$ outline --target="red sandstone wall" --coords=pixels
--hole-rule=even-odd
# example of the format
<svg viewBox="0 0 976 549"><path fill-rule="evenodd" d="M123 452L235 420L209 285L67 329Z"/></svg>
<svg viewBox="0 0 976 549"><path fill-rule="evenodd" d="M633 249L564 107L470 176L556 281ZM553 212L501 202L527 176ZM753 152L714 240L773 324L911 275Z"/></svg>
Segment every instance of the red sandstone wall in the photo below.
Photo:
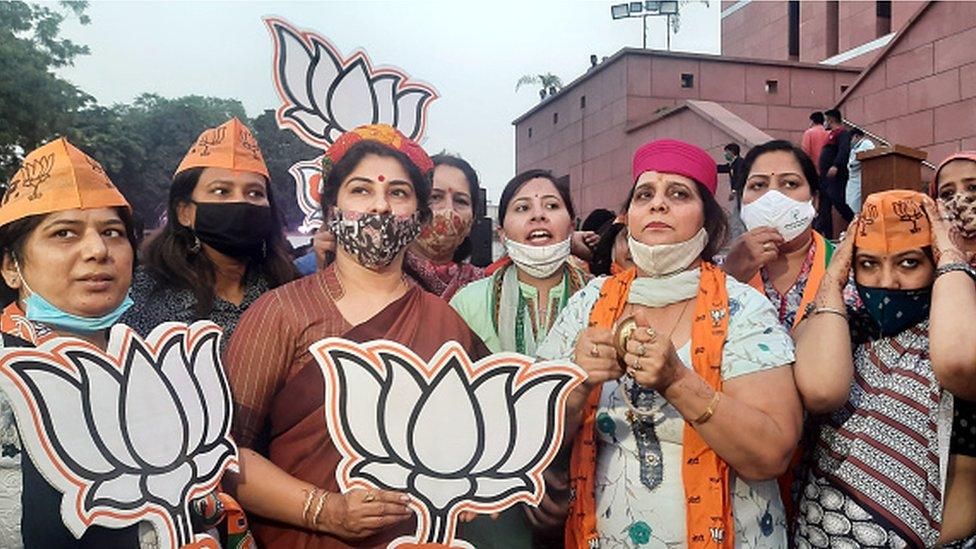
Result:
<svg viewBox="0 0 976 549"><path fill-rule="evenodd" d="M788 11L787 2L764 2L754 1L722 20L722 54L727 56L782 60L788 60ZM723 11L735 2L723 2Z"/></svg>
<svg viewBox="0 0 976 549"><path fill-rule="evenodd" d="M951 152L962 149L976 149L976 47L976 2L934 2L887 54L885 59L870 71L841 106L847 118L892 142L920 148L928 152L930 161L937 163Z"/></svg>

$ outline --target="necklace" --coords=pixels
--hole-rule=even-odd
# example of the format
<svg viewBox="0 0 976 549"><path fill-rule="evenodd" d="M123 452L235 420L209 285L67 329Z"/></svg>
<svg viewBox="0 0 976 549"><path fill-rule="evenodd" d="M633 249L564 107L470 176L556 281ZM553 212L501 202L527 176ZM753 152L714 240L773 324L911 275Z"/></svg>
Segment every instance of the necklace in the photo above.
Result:
<svg viewBox="0 0 976 549"><path fill-rule="evenodd" d="M654 406L647 409L643 409L635 405L626 385L629 384L624 381L618 381L618 393L628 410L626 416L628 422L632 425L637 421L647 418L654 420L661 410L661 406ZM683 318L692 299L686 300L674 324L671 328L667 336L669 341ZM640 387L629 373L625 376L630 379L629 388L637 393Z"/></svg>

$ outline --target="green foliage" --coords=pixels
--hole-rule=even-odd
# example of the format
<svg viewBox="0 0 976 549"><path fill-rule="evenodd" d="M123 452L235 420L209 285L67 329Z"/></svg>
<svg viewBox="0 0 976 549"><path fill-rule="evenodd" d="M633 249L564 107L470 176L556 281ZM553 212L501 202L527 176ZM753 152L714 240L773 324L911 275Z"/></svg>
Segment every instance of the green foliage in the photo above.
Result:
<svg viewBox="0 0 976 549"><path fill-rule="evenodd" d="M530 75L524 75L517 81L516 88L516 92L522 85L538 85L542 91L553 89L558 90L563 87L563 83L559 77L551 73L544 73L546 74Z"/></svg>
<svg viewBox="0 0 976 549"><path fill-rule="evenodd" d="M88 54L88 48L59 37L60 26L68 16L76 16L83 25L89 22L84 13L88 3L78 1L39 5L16 1L0 1L0 80L0 179L7 180L20 165L19 155L34 148L58 135L60 130L71 123L76 111L93 103L93 98L53 73L53 69L72 64L76 56Z"/></svg>
<svg viewBox="0 0 976 549"><path fill-rule="evenodd" d="M298 205L295 181L287 170L295 163L302 160L311 160L321 155L322 151L308 145L299 139L293 132L278 129L274 110L269 109L255 118L250 126L261 148L270 175L272 190L276 204L288 227L295 227L301 225L304 215Z"/></svg>

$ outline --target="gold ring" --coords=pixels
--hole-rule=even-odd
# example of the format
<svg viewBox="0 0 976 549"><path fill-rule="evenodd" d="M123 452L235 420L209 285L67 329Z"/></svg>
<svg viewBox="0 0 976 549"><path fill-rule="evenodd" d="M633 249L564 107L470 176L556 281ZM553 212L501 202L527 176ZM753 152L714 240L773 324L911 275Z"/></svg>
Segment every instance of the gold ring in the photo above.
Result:
<svg viewBox="0 0 976 549"><path fill-rule="evenodd" d="M637 355L643 357L646 353L646 349L645 345L641 342L642 343L639 343L635 351Z"/></svg>
<svg viewBox="0 0 976 549"><path fill-rule="evenodd" d="M639 363L640 357L638 357L632 366L633 371L642 371L642 368Z"/></svg>
<svg viewBox="0 0 976 549"><path fill-rule="evenodd" d="M774 249L776 247L770 242L764 242L763 247L764 251L770 251Z"/></svg>
<svg viewBox="0 0 976 549"><path fill-rule="evenodd" d="M594 357L599 357L599 350L598 345L594 344L589 352L590 355Z"/></svg>
<svg viewBox="0 0 976 549"><path fill-rule="evenodd" d="M646 327L646 332L649 338L649 341L653 343L655 340L656 342L657 335L656 331L653 328L649 327L647 329Z"/></svg>
<svg viewBox="0 0 976 549"><path fill-rule="evenodd" d="M368 503L373 502L376 498L376 494L371 490L367 491L363 498L363 503Z"/></svg>

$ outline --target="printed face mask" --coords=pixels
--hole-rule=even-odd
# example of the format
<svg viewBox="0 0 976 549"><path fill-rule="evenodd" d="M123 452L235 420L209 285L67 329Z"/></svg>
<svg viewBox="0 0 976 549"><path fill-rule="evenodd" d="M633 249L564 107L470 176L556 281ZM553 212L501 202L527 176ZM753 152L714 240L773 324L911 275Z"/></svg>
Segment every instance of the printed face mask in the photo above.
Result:
<svg viewBox="0 0 976 549"><path fill-rule="evenodd" d="M759 227L770 227L776 229L787 242L792 240L808 229L817 213L811 201L802 202L795 200L776 190L769 190L755 201L741 206L741 218L747 229L752 230Z"/></svg>
<svg viewBox="0 0 976 549"><path fill-rule="evenodd" d="M419 235L416 240L417 245L426 257L435 258L452 255L469 233L473 219L465 220L456 212L452 209L435 210L431 220L423 225Z"/></svg>
<svg viewBox="0 0 976 549"><path fill-rule="evenodd" d="M665 277L686 269L700 256L708 241L708 232L703 228L689 240L673 244L647 245L629 236L628 241L633 262L642 271L653 277Z"/></svg>
<svg viewBox="0 0 976 549"><path fill-rule="evenodd" d="M246 202L227 202L223 203L195 202L196 206L194 232L200 240L214 249L230 257L241 258L260 256L265 248L265 244L272 230L273 221L270 207L257 205Z"/></svg>
<svg viewBox="0 0 976 549"><path fill-rule="evenodd" d="M506 237L505 246L508 254L517 267L531 276L538 279L547 278L555 273L566 261L570 254L571 242L569 238L559 243L543 246L532 246L516 242Z"/></svg>
<svg viewBox="0 0 976 549"><path fill-rule="evenodd" d="M948 211L953 214L955 224L967 239L976 236L976 193L966 192L961 193L957 192L949 199L945 201L945 205Z"/></svg>
<svg viewBox="0 0 976 549"><path fill-rule="evenodd" d="M348 253L356 258L357 262L369 269L375 269L385 267L391 264L396 256L411 242L416 238L420 231L419 212L407 215L398 216L391 213L373 214L335 209L327 225L339 244Z"/></svg>
<svg viewBox="0 0 976 549"><path fill-rule="evenodd" d="M929 314L932 291L932 287L910 290L901 290L867 287L856 283L856 288L863 302L866 309L880 330L882 336L886 337L895 335L927 318Z"/></svg>

